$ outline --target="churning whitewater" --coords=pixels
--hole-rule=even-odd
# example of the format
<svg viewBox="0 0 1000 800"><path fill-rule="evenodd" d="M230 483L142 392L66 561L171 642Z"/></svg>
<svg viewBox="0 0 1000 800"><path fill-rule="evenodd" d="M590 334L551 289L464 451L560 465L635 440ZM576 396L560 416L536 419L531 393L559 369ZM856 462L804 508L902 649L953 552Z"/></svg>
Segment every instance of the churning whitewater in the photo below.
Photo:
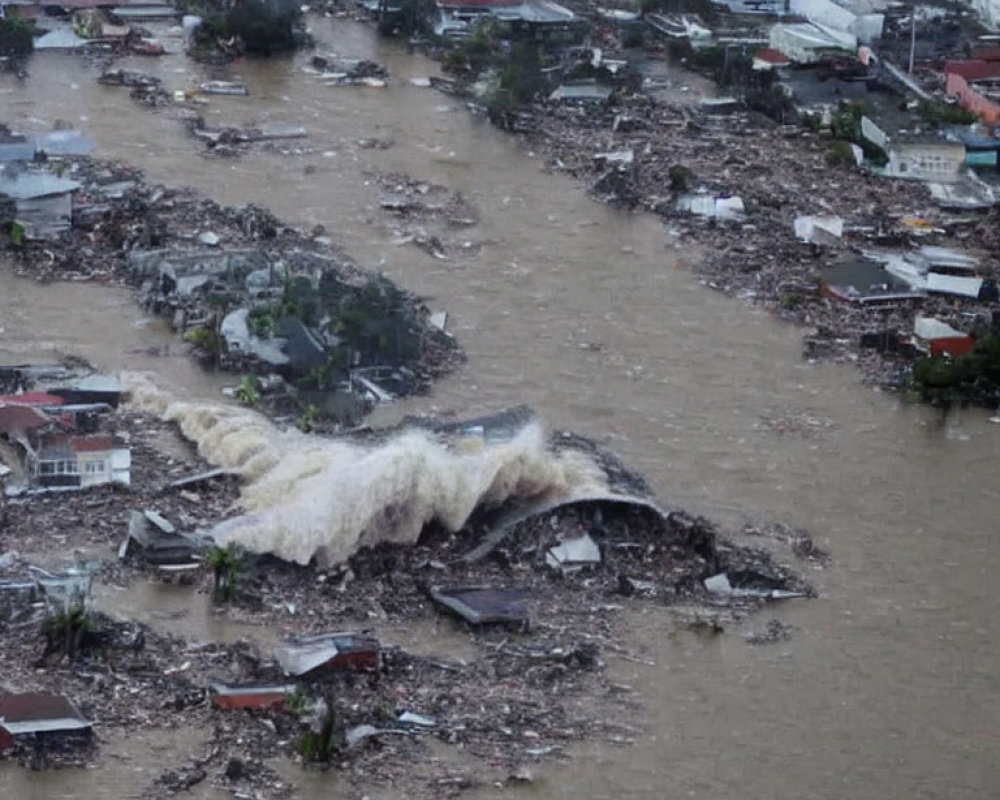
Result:
<svg viewBox="0 0 1000 800"><path fill-rule="evenodd" d="M425 525L435 520L452 532L460 530L477 508L495 508L511 501L565 501L582 495L609 495L605 473L588 454L573 450L553 451L541 424L532 420L501 442L475 435L444 440L422 429L405 430L386 441L365 445L307 435L295 429L280 429L258 412L232 405L216 405L175 401L140 377L129 380L133 404L178 424L182 434L196 445L200 454L212 464L239 474L245 482L240 501L242 514L221 523L210 533L220 545L235 542L249 550L304 564L315 558L325 564L343 561L363 546L384 542L415 543Z"/></svg>

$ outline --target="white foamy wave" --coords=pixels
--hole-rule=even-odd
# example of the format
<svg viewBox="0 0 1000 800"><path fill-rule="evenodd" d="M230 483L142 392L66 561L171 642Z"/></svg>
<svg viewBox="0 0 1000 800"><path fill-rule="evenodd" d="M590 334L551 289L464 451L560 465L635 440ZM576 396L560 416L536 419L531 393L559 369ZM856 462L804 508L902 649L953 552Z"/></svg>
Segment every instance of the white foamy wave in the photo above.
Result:
<svg viewBox="0 0 1000 800"><path fill-rule="evenodd" d="M133 402L178 424L182 433L196 444L201 455L215 465L240 473L246 482L240 502L245 513L218 525L212 533L219 543L236 542L253 552L268 553L303 564L315 557L330 564L349 558L359 547L384 542L415 542L424 526L435 520L453 532L462 528L477 508L498 506L510 500L561 499L587 491L606 490L604 473L589 457L576 451L552 452L541 424L530 422L510 439L494 443L475 436L447 443L422 429L403 432L386 442L368 446L308 436L296 430L280 430L261 414L235 406L172 402L151 385L132 387Z"/></svg>

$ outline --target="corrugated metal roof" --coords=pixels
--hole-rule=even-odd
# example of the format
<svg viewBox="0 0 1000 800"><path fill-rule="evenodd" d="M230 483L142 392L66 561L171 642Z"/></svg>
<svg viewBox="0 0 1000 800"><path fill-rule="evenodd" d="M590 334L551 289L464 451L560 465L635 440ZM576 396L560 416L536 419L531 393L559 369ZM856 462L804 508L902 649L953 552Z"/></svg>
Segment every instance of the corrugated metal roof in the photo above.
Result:
<svg viewBox="0 0 1000 800"><path fill-rule="evenodd" d="M914 325L914 332L918 337L927 340L944 339L967 336L967 334L952 327L943 321L929 317L916 317Z"/></svg>
<svg viewBox="0 0 1000 800"><path fill-rule="evenodd" d="M926 291L951 294L975 298L979 296L984 281L979 278L961 277L936 273L928 273L927 278Z"/></svg>
<svg viewBox="0 0 1000 800"><path fill-rule="evenodd" d="M43 726L47 723L65 724L75 728L91 726L91 723L86 721L77 707L64 696L48 693L27 693L19 694L10 693L0 695L0 717L3 721L2 725L13 733L11 724L34 725Z"/></svg>
<svg viewBox="0 0 1000 800"><path fill-rule="evenodd" d="M87 40L80 37L71 29L56 29L47 33L35 40L34 47L37 50L54 49L65 49L72 50L86 44Z"/></svg>
<svg viewBox="0 0 1000 800"><path fill-rule="evenodd" d="M0 172L0 195L5 195L15 200L25 200L56 195L60 195L75 191L80 188L81 184L75 181L64 179L47 172L24 171L26 172Z"/></svg>
<svg viewBox="0 0 1000 800"><path fill-rule="evenodd" d="M91 728L93 724L85 720L68 717L42 720L34 720L22 722L14 722L0 721L0 726L7 730L13 736L38 733L60 731L81 730Z"/></svg>

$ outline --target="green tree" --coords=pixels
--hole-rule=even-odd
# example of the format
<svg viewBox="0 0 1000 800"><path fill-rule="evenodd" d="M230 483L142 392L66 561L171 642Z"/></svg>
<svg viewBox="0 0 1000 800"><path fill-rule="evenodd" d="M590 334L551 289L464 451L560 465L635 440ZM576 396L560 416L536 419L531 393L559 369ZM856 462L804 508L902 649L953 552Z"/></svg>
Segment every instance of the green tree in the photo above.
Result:
<svg viewBox="0 0 1000 800"><path fill-rule="evenodd" d="M246 375L236 389L234 395L235 399L244 406L253 407L259 403L260 397L257 380L255 376L251 375Z"/></svg>
<svg viewBox="0 0 1000 800"><path fill-rule="evenodd" d="M80 653L85 635L91 630L91 623L83 603L74 603L62 611L48 616L43 624L42 631L47 641L47 653L57 653L73 660Z"/></svg>
<svg viewBox="0 0 1000 800"><path fill-rule="evenodd" d="M209 550L206 557L206 562L213 572L213 595L217 601L230 602L235 599L238 593L240 580L245 570L245 564L242 554L234 543L230 543L224 547L213 546Z"/></svg>

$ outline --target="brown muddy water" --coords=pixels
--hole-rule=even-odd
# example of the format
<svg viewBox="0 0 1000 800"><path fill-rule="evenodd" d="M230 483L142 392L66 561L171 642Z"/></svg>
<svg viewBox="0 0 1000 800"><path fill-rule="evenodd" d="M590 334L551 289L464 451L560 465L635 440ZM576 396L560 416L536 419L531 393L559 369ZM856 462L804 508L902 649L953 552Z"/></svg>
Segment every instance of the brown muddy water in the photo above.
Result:
<svg viewBox="0 0 1000 800"><path fill-rule="evenodd" d="M222 203L266 205L294 225L323 224L355 259L426 296L431 307L451 312L451 328L468 352L468 364L425 397L378 412L377 421L432 408L471 414L527 402L550 424L593 436L644 473L662 500L740 526L743 521L772 519L807 528L835 556L832 567L812 575L821 597L769 608L746 625L748 631L776 617L795 627L790 642L751 648L737 628L711 640L675 632L667 614L643 613L628 619L636 650L656 666L611 661L615 675L639 690L647 708L630 745L595 740L578 747L569 765L541 766L526 793L536 797L636 798L744 796L782 798L995 798L1000 778L1000 632L994 595L1000 562L995 471L1000 429L977 411L940 416L863 388L851 368L809 365L800 360L800 331L699 286L686 267L698 254L677 246L656 220L604 209L563 176L542 174L540 159L448 98L410 83L436 67L353 23L317 18L312 25L324 51L374 59L388 65L394 80L385 91L327 87L302 71L309 56L209 71L178 56L121 64L160 73L169 88L184 88L197 76L245 79L250 98L213 98L204 113L209 122L289 121L306 125L310 139L286 144L307 153L256 152L235 160L205 157L169 112L151 112L131 102L126 90L96 85L98 67L68 55L37 54L26 82L0 77L0 116L22 130L49 129L58 118L72 122L96 138L98 156L117 157L143 167L151 179L194 186ZM76 352L109 369L147 370L172 394L216 399L220 380L193 369L160 323L145 319L126 292L87 285L37 285L0 272L0 357L19 360ZM482 223L454 235L484 245L475 256L439 260L398 241L395 225L380 212L370 170L401 172L461 191L482 211ZM99 769L45 777L5 767L0 773L3 797L124 797L146 786L163 754L141 741L114 744ZM193 637L216 634L219 625L196 611L174 623ZM337 789L305 778L301 796L315 800ZM806 418L816 423L776 433L766 421ZM359 138L393 139L386 151L360 148Z"/></svg>

